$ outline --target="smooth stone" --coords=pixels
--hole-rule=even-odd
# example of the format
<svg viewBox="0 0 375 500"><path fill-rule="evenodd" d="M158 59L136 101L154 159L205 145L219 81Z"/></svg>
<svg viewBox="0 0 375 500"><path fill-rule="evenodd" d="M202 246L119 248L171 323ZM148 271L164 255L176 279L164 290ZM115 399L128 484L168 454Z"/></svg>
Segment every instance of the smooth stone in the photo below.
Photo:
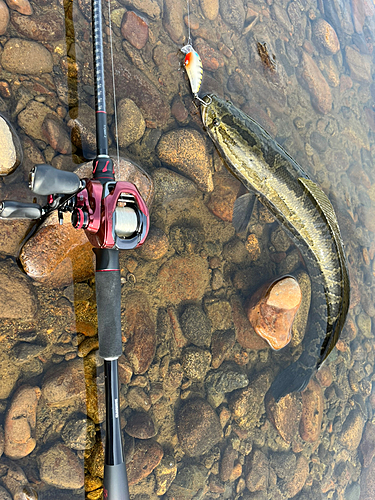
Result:
<svg viewBox="0 0 375 500"><path fill-rule="evenodd" d="M0 285L0 294L2 298L2 306L0 309L0 318L15 319L23 321L34 319L37 313L37 298L29 279L19 271L19 268L11 261L5 260L0 262L0 273L2 277Z"/></svg>
<svg viewBox="0 0 375 500"><path fill-rule="evenodd" d="M257 334L251 324L242 306L240 299L236 296L232 296L231 300L232 314L233 323L235 328L236 339L241 346L245 349L259 350L268 348L268 343Z"/></svg>
<svg viewBox="0 0 375 500"><path fill-rule="evenodd" d="M158 0L132 0L132 7L138 11L145 13L146 15L152 19L160 19L161 15L161 9L157 1Z"/></svg>
<svg viewBox="0 0 375 500"><path fill-rule="evenodd" d="M131 11L127 11L124 16L122 21L121 28L121 33L123 37L127 40L136 48L140 50L145 46L148 40L149 32L148 24L139 16L135 12Z"/></svg>
<svg viewBox="0 0 375 500"><path fill-rule="evenodd" d="M291 329L294 318L301 303L302 295L298 282L293 277L286 277L279 280L270 285L266 285L260 288L251 298L247 310L248 318L256 333L268 342L273 349L278 350L286 346L291 341Z"/></svg>
<svg viewBox="0 0 375 500"><path fill-rule="evenodd" d="M194 181L199 189L205 192L209 192L213 191L213 184L210 158L206 147L206 143L201 134L197 130L186 128L173 130L163 134L157 146L156 151L159 159L164 163Z"/></svg>
<svg viewBox="0 0 375 500"><path fill-rule="evenodd" d="M70 137L62 120L50 113L45 116L43 121L41 129L45 139L50 146L55 150L62 154L66 155L71 153L71 142Z"/></svg>
<svg viewBox="0 0 375 500"><path fill-rule="evenodd" d="M302 412L300 424L300 435L303 440L309 442L314 442L318 440L321 432L324 404L324 398L322 388L315 380L311 379L306 389L301 393L302 401Z"/></svg>
<svg viewBox="0 0 375 500"><path fill-rule="evenodd" d="M160 259L165 256L168 251L169 247L169 240L166 234L160 229L154 226L151 226L146 240L144 244L140 247L139 252L140 256L145 259L151 261Z"/></svg>
<svg viewBox="0 0 375 500"><path fill-rule="evenodd" d="M96 139L95 116L95 110L85 103L81 103L79 107L71 109L69 113L70 118L67 122L67 126L70 128L71 134L71 141L74 145L83 150L87 149L90 153L96 151Z"/></svg>
<svg viewBox="0 0 375 500"><path fill-rule="evenodd" d="M127 464L127 468L128 484L131 486L137 484L143 479L149 476L158 465L162 459L164 454L163 449L160 444L152 440L140 440L136 442L132 459Z"/></svg>
<svg viewBox="0 0 375 500"><path fill-rule="evenodd" d="M166 168L158 168L153 174L153 179L155 186L155 204L165 205L175 201L179 201L182 199L191 199L196 197L199 192L194 182Z"/></svg>
<svg viewBox="0 0 375 500"><path fill-rule="evenodd" d="M126 327L124 335L127 340L124 349L125 354L129 361L133 369L133 374L144 374L150 366L154 357L156 349L156 337L155 326L148 300L146 295L140 292L134 292L127 297L125 315Z"/></svg>
<svg viewBox="0 0 375 500"><path fill-rule="evenodd" d="M212 336L211 347L212 360L211 365L214 370L220 367L224 360L228 358L235 344L236 339L234 330L228 330L226 331L220 331L214 332Z"/></svg>
<svg viewBox="0 0 375 500"><path fill-rule="evenodd" d="M202 63L204 70L215 72L220 68L224 66L224 59L221 53L209 45L205 40L201 38L197 38L194 43L195 43L195 47L201 57Z"/></svg>
<svg viewBox="0 0 375 500"><path fill-rule="evenodd" d="M176 461L173 457L166 455L168 456L164 456L158 466L154 469L154 473L156 481L156 487L155 492L157 496L163 496L168 490L175 479L177 474L177 466Z"/></svg>
<svg viewBox="0 0 375 500"><path fill-rule="evenodd" d="M281 491L285 493L288 498L292 498L296 496L303 488L310 473L309 464L304 456L300 454L296 461L295 466L291 472L290 476L286 477L280 486Z"/></svg>
<svg viewBox="0 0 375 500"><path fill-rule="evenodd" d="M240 184L238 180L232 176L220 174L215 174L213 178L214 185L214 189L210 195L209 201L207 203L208 209L217 217L226 222L232 222L234 204L236 200Z"/></svg>
<svg viewBox="0 0 375 500"><path fill-rule="evenodd" d="M248 458L247 463L247 468L248 472L246 476L246 486L250 492L254 492L267 490L269 485L270 479L270 470L269 461L264 453L260 450L254 450Z"/></svg>
<svg viewBox="0 0 375 500"><path fill-rule="evenodd" d="M189 342L199 347L209 347L211 343L211 322L202 309L202 308L194 304L188 304L184 310L180 318L181 327L184 335Z"/></svg>
<svg viewBox="0 0 375 500"><path fill-rule="evenodd" d="M53 114L51 108L42 103L38 102L34 100L30 100L24 109L19 113L17 118L19 126L22 128L27 135L34 139L45 141L46 139L43 130L43 123L47 115Z"/></svg>
<svg viewBox="0 0 375 500"><path fill-rule="evenodd" d="M220 0L220 13L224 21L237 31L241 33L244 25L245 19L245 11L243 3L241 0Z"/></svg>
<svg viewBox="0 0 375 500"><path fill-rule="evenodd" d="M94 445L96 441L96 435L95 424L90 418L84 417L79 418L75 418L67 422L63 429L61 433L61 437L66 445L70 448L76 450L87 450L91 449Z"/></svg>
<svg viewBox="0 0 375 500"><path fill-rule="evenodd" d="M177 434L179 442L184 452L191 457L199 456L207 452L222 439L222 430L219 418L213 408L204 399L196 398L187 401L177 412L176 421Z"/></svg>
<svg viewBox="0 0 375 500"><path fill-rule="evenodd" d="M276 402L272 399L267 399L266 406L267 417L279 433L282 438L286 443L290 443L298 433L302 409L301 397L295 393L282 397L279 402Z"/></svg>
<svg viewBox="0 0 375 500"><path fill-rule="evenodd" d="M305 82L310 93L313 105L320 113L325 114L331 111L332 105L332 98L331 91L327 82L321 72L318 66L311 56L305 52L303 52L301 64L301 77Z"/></svg>
<svg viewBox="0 0 375 500"><path fill-rule="evenodd" d="M345 46L346 61L350 70L350 78L356 81L363 82L372 82L371 63L371 56L361 54L350 46Z"/></svg>
<svg viewBox="0 0 375 500"><path fill-rule="evenodd" d="M361 442L363 430L365 422L361 411L356 409L351 411L343 424L341 434L339 438L341 444L345 447L350 451L356 450Z"/></svg>
<svg viewBox="0 0 375 500"><path fill-rule="evenodd" d="M0 150L0 176L4 176L9 174L16 169L21 162L22 158L22 153L21 144L18 136L8 121L0 115L0 142L2 146Z"/></svg>
<svg viewBox="0 0 375 500"><path fill-rule="evenodd" d="M174 0L164 0L163 26L165 30L173 41L178 44L183 43L185 36L185 25L183 20L184 8L183 4L179 2L175 2Z"/></svg>
<svg viewBox="0 0 375 500"><path fill-rule="evenodd" d="M17 73L29 75L40 75L44 73L51 73L53 68L53 61L51 53L42 45L36 42L15 38L11 38L5 45L1 57L1 63L4 69L12 73Z"/></svg>
<svg viewBox="0 0 375 500"><path fill-rule="evenodd" d="M57 443L47 450L38 456L39 472L41 480L47 484L62 489L78 489L83 487L84 483L84 470L83 465L78 458L76 454L63 444Z"/></svg>
<svg viewBox="0 0 375 500"><path fill-rule="evenodd" d="M0 35L4 35L6 32L8 28L10 17L9 9L4 1L4 0L0 0Z"/></svg>
<svg viewBox="0 0 375 500"><path fill-rule="evenodd" d="M65 35L64 17L57 13L52 11L41 15L26 16L16 12L12 12L11 21L18 33L30 39L42 42L49 42L63 39Z"/></svg>
<svg viewBox="0 0 375 500"><path fill-rule="evenodd" d="M181 361L182 367L187 378L194 381L203 381L206 375L210 368L211 360L211 355L210 351L199 348L200 347L191 346L184 349L181 355Z"/></svg>
<svg viewBox="0 0 375 500"><path fill-rule="evenodd" d="M145 121L142 113L136 104L131 99L125 98L118 103L118 138L120 147L126 148L131 144L139 140L144 134L146 127Z"/></svg>
<svg viewBox="0 0 375 500"><path fill-rule="evenodd" d="M9 8L18 12L23 15L29 16L32 15L33 11L30 2L27 0L6 0Z"/></svg>
<svg viewBox="0 0 375 500"><path fill-rule="evenodd" d="M0 353L0 368L2 375L0 387L0 400L4 400L8 398L12 391L20 375L21 370L18 364L15 363L14 359L9 357L7 353Z"/></svg>
<svg viewBox="0 0 375 500"><path fill-rule="evenodd" d="M318 43L331 53L336 54L340 49L340 44L336 33L334 29L328 22L321 18L313 24L313 33Z"/></svg>
<svg viewBox="0 0 375 500"><path fill-rule="evenodd" d="M364 467L369 467L375 454L375 424L369 421L366 424L360 445L360 449L362 454L363 464Z"/></svg>
<svg viewBox="0 0 375 500"><path fill-rule="evenodd" d="M219 11L219 0L200 0L200 4L204 17L209 20L212 21L216 19L218 15Z"/></svg>
<svg viewBox="0 0 375 500"><path fill-rule="evenodd" d="M128 419L125 428L126 433L135 438L142 439L149 439L153 437L157 434L154 423L151 417L147 413L143 412L134 412Z"/></svg>

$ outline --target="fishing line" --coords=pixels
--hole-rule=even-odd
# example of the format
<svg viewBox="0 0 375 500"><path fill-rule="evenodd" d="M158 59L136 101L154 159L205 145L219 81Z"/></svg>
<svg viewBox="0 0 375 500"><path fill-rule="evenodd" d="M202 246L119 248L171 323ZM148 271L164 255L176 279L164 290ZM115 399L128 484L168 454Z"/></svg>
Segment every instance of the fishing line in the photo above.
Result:
<svg viewBox="0 0 375 500"><path fill-rule="evenodd" d="M193 46L192 45L191 33L190 26L190 0L187 0L187 9L188 15L187 13L188 23L188 38L187 45Z"/></svg>
<svg viewBox="0 0 375 500"><path fill-rule="evenodd" d="M119 150L118 127L117 110L116 95L116 91L114 71L114 64L113 47L112 28L111 15L111 11L110 0L107 1L108 5L109 26L110 34L110 51L111 57L112 77L113 99L114 108L115 130L116 144L117 160L117 164L119 168Z"/></svg>

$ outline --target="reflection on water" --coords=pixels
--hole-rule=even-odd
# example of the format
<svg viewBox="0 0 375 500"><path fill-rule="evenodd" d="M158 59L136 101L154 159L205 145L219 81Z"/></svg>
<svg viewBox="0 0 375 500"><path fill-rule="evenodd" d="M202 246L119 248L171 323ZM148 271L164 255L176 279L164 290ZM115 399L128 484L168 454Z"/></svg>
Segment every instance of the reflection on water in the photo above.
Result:
<svg viewBox="0 0 375 500"><path fill-rule="evenodd" d="M275 406L263 399L277 372L302 353L311 285L299 253L262 206L255 206L249 233L236 234L231 223L233 204L242 186L228 173L201 126L198 108L193 104L179 49L187 40L185 0L111 1L114 67L110 67L108 8L103 4L110 138L115 156L114 106L111 102L113 73L116 87L120 156L133 159L152 175L155 188L150 236L140 251L121 252L124 356L120 359L121 405L131 495L135 499L288 499L315 500L321 498L353 500L375 498L374 474L375 430L372 421L375 402L372 386L374 365L372 319L375 315L373 300L375 178L373 173L375 120L373 75L374 7L372 0L319 0L273 1L209 0L191 1L191 29L194 48L200 53L204 68L203 90L225 96L263 125L325 190L336 209L348 257L351 277L351 305L344 332L327 362L303 393L288 396ZM82 234L52 220L24 247L17 265L20 243L31 225L25 221L1 221L1 272L0 498L41 498L46 499L101 498L103 469L102 426L105 411L102 363L97 356L96 313L91 249ZM95 140L90 1L31 0L0 2L0 112L8 121L0 120L1 164L0 199L33 200L27 185L28 172L35 163L49 163L58 168L71 170L95 155ZM287 274L297 277L303 296L289 345L275 352L253 331L246 314L250 298L265 282Z"/></svg>

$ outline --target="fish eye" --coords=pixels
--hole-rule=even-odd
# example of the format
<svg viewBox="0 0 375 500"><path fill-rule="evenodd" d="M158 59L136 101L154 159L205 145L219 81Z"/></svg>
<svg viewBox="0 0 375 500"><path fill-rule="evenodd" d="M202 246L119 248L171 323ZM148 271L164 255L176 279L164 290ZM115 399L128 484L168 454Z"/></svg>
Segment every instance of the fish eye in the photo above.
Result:
<svg viewBox="0 0 375 500"><path fill-rule="evenodd" d="M212 124L215 128L216 127L220 125L220 119L219 119L216 117L215 117L212 122Z"/></svg>

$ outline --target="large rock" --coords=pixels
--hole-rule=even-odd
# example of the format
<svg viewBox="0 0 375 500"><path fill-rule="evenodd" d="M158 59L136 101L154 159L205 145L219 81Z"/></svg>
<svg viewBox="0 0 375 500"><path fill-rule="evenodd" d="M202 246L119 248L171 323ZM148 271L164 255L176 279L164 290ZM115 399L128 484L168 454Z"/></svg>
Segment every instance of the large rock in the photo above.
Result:
<svg viewBox="0 0 375 500"><path fill-rule="evenodd" d="M42 42L56 41L64 38L65 34L64 17L56 12L51 11L47 13L39 15L27 16L21 14L17 12L12 12L11 21L18 33L30 39Z"/></svg>
<svg viewBox="0 0 375 500"><path fill-rule="evenodd" d="M53 68L53 61L51 53L42 45L36 42L16 38L12 38L5 44L1 59L1 63L4 69L12 73L17 73L29 75L39 75L43 73L51 73Z"/></svg>
<svg viewBox="0 0 375 500"><path fill-rule="evenodd" d="M145 121L141 112L137 105L130 99L125 98L120 101L118 105L118 138L120 147L127 147L141 138L145 131L146 126Z"/></svg>
<svg viewBox="0 0 375 500"><path fill-rule="evenodd" d="M310 93L313 106L320 112L324 114L328 113L332 107L332 97L330 87L322 74L318 66L311 56L305 52L303 52L301 64L301 76L305 83Z"/></svg>
<svg viewBox="0 0 375 500"><path fill-rule="evenodd" d="M323 415L324 403L324 398L321 386L313 379L311 379L305 391L301 392L302 400L302 413L300 425L300 434L303 440L309 442L313 442L317 441L320 435Z"/></svg>
<svg viewBox="0 0 375 500"><path fill-rule="evenodd" d="M156 466L157 467L163 457L164 452L160 444L152 440L141 440L136 442L133 455L131 461L127 463L127 473L129 486L139 483L143 479L150 475Z"/></svg>
<svg viewBox="0 0 375 500"><path fill-rule="evenodd" d="M47 484L62 489L78 489L83 487L84 483L84 468L82 464L75 453L63 444L59 443L54 445L46 451L38 456L39 470L41 480Z"/></svg>

